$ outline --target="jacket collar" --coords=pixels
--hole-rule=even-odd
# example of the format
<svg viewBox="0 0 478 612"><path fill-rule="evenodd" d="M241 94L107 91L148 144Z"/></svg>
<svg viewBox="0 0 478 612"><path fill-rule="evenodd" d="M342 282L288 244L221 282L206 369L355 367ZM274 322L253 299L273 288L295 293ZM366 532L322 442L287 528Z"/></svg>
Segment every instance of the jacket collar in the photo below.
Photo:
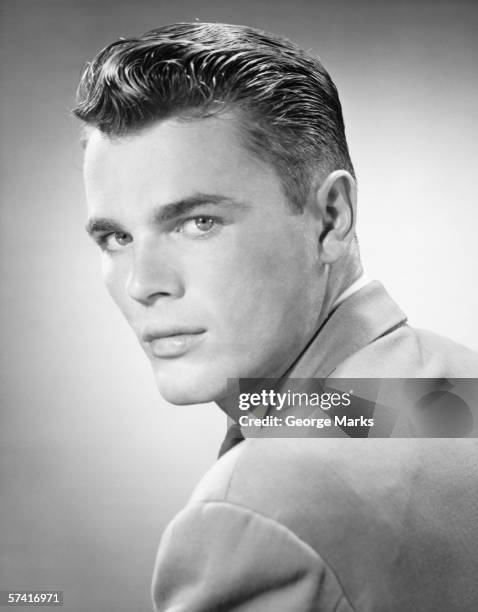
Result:
<svg viewBox="0 0 478 612"><path fill-rule="evenodd" d="M406 322L407 317L389 295L382 284L377 281L372 281L349 297L333 310L311 341L305 350L283 378L327 378L349 356Z"/></svg>

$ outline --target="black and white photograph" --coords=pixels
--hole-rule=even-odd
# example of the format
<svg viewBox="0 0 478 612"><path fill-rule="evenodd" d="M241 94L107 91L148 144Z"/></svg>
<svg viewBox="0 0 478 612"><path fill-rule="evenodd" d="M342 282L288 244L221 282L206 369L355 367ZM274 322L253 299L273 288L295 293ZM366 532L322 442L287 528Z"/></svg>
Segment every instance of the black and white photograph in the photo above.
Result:
<svg viewBox="0 0 478 612"><path fill-rule="evenodd" d="M301 2L116 0L2 0L0 4L1 102L0 327L2 338L0 448L0 607L59 609L71 612L473 612L478 609L478 219L476 175L478 161L478 4L469 0L305 0Z"/></svg>

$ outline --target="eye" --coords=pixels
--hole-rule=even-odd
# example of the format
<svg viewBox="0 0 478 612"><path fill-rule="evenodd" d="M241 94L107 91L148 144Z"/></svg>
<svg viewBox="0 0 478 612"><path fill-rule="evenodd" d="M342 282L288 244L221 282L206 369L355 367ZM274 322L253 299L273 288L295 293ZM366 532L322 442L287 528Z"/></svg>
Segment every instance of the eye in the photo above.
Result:
<svg viewBox="0 0 478 612"><path fill-rule="evenodd" d="M107 235L102 238L102 246L108 251L117 251L123 248L132 242L132 236L126 232L116 231L118 232L113 232Z"/></svg>
<svg viewBox="0 0 478 612"><path fill-rule="evenodd" d="M182 232L192 237L204 235L209 233L218 228L219 222L216 218L204 215L200 215L186 220L180 224L178 231Z"/></svg>

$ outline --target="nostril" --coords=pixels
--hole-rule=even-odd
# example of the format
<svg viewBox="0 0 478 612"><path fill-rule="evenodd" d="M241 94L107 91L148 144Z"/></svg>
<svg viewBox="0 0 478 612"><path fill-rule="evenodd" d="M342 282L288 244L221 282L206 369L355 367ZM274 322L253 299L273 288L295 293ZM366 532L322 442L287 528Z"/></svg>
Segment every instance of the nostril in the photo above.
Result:
<svg viewBox="0 0 478 612"><path fill-rule="evenodd" d="M126 291L131 298L144 304L152 303L161 298L170 297L180 297L184 292L183 286L179 278L175 275L167 278L155 276L142 276L134 275L127 284Z"/></svg>

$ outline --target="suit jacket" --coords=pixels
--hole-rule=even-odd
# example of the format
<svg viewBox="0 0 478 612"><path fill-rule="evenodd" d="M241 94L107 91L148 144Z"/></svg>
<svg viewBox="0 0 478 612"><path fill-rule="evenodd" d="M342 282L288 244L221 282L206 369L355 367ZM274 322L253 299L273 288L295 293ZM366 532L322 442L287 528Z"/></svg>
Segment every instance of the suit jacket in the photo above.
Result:
<svg viewBox="0 0 478 612"><path fill-rule="evenodd" d="M161 538L153 579L153 598L156 610L163 612L318 612L410 612L470 612L478 609L478 446L474 439L350 439L344 438L249 438L224 455L202 479L185 508L174 519ZM376 281L350 297L336 309L289 374L296 378L410 377L445 378L478 377L478 356L464 347L430 333L411 329L401 311Z"/></svg>

